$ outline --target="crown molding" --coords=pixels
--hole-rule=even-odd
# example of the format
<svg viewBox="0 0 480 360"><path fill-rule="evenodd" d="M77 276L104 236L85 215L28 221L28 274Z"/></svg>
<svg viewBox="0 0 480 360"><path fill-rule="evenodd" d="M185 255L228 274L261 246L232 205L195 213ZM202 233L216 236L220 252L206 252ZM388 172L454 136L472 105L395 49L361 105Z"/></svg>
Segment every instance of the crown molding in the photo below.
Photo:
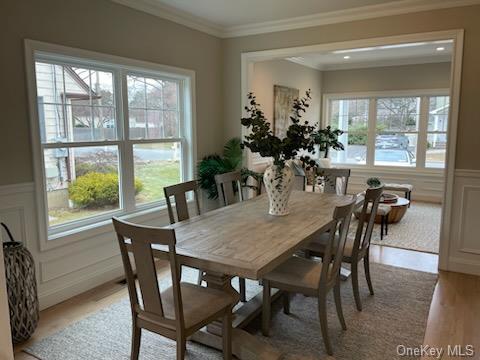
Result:
<svg viewBox="0 0 480 360"><path fill-rule="evenodd" d="M348 9L321 13L286 19L228 27L224 27L187 13L162 4L158 1L152 0L112 0L112 1L180 24L199 31L221 38L229 38L298 29L344 22L356 21L388 16L447 8L468 6L480 4L480 0L401 0L375 5L371 5Z"/></svg>
<svg viewBox="0 0 480 360"><path fill-rule="evenodd" d="M138 10L185 26L217 37L224 38L225 28L187 13L162 4L158 1L152 0L112 0L113 2Z"/></svg>
<svg viewBox="0 0 480 360"><path fill-rule="evenodd" d="M337 64L323 65L318 66L307 61L294 58L288 58L284 60L320 71L331 71L354 70L373 68L392 67L414 65L445 63L451 63L451 55L448 56L428 56L405 58L381 60L375 60L358 62Z"/></svg>

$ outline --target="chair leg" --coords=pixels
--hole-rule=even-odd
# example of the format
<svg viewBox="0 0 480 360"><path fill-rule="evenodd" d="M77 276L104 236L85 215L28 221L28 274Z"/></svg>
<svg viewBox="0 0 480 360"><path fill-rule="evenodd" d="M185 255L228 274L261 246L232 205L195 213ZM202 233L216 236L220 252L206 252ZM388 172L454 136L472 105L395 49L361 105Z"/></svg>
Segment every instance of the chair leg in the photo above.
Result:
<svg viewBox="0 0 480 360"><path fill-rule="evenodd" d="M374 292L371 280L370 273L369 255L369 251L368 250L363 260L366 279L371 296L372 295L374 295Z"/></svg>
<svg viewBox="0 0 480 360"><path fill-rule="evenodd" d="M290 294L288 292L284 292L286 293L283 296L283 310L286 315L290 314Z"/></svg>
<svg viewBox="0 0 480 360"><path fill-rule="evenodd" d="M269 336L269 329L271 314L270 315L271 309L270 286L270 284L268 280L263 280L263 292L262 315L262 334L265 336Z"/></svg>
<svg viewBox="0 0 480 360"><path fill-rule="evenodd" d="M319 296L318 301L318 305L319 317L322 335L326 349L326 350L329 355L333 355L333 352L329 337L328 330L327 310L326 307L326 294L324 293L320 293Z"/></svg>
<svg viewBox="0 0 480 360"><path fill-rule="evenodd" d="M343 313L342 305L341 301L340 284L340 276L338 276L338 278L334 288L334 295L336 308L338 317L343 330L347 330L347 329Z"/></svg>
<svg viewBox="0 0 480 360"><path fill-rule="evenodd" d="M382 215L381 218L381 230L380 239L383 240L384 234L384 230L385 216Z"/></svg>
<svg viewBox="0 0 480 360"><path fill-rule="evenodd" d="M131 355L131 359L133 360L137 360L139 356L140 347L141 341L141 328L137 327L134 321L132 329L132 336Z"/></svg>
<svg viewBox="0 0 480 360"><path fill-rule="evenodd" d="M358 311L362 311L362 306L360 298L359 290L358 271L358 261L357 263L356 261L352 263L351 268L351 275L353 291L356 305Z"/></svg>
<svg viewBox="0 0 480 360"><path fill-rule="evenodd" d="M184 360L186 351L186 338L182 337L179 336L177 339L177 345L176 343L177 351L177 360Z"/></svg>
<svg viewBox="0 0 480 360"><path fill-rule="evenodd" d="M203 277L203 272L202 270L198 270L198 274L197 285L201 286L202 285Z"/></svg>
<svg viewBox="0 0 480 360"><path fill-rule="evenodd" d="M232 358L232 313L230 308L228 308L226 313L223 318L223 329L222 333L223 347L223 358L226 360L231 360Z"/></svg>
<svg viewBox="0 0 480 360"><path fill-rule="evenodd" d="M385 217L385 235L388 235L389 219L389 217L388 213Z"/></svg>
<svg viewBox="0 0 480 360"><path fill-rule="evenodd" d="M239 282L240 296L240 301L242 302L246 302L246 282L245 278L239 278Z"/></svg>

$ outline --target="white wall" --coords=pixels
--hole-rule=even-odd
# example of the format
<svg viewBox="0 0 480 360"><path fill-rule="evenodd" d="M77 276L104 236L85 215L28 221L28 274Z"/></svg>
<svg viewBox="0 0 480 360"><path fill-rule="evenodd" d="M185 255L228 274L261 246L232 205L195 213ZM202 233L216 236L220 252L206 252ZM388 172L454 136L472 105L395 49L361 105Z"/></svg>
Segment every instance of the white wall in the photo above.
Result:
<svg viewBox="0 0 480 360"><path fill-rule="evenodd" d="M0 246L0 360L9 360L13 359L12 343L10 325L8 303L5 280L5 273L3 255L3 247Z"/></svg>

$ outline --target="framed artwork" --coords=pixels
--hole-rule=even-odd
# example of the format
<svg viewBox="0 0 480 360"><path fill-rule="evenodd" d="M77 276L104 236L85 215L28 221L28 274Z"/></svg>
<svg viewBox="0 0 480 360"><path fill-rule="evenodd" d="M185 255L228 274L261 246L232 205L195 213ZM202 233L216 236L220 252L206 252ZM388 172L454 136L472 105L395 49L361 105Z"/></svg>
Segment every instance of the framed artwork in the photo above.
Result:
<svg viewBox="0 0 480 360"><path fill-rule="evenodd" d="M280 138L285 138L287 129L290 124L290 120L291 110L293 104L293 100L299 97L299 89L292 88L278 85L274 85L274 115L272 127L274 135Z"/></svg>

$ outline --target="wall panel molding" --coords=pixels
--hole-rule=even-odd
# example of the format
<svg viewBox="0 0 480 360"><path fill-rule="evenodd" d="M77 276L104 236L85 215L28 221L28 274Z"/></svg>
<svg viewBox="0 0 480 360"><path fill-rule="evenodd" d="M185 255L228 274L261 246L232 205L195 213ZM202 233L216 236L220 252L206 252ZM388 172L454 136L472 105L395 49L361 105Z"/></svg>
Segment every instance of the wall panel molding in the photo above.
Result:
<svg viewBox="0 0 480 360"><path fill-rule="evenodd" d="M478 205L480 202L480 170L460 169L455 170L455 178L453 190L454 196L452 214L457 214L452 219L450 234L450 245L448 270L480 275L480 208Z"/></svg>

